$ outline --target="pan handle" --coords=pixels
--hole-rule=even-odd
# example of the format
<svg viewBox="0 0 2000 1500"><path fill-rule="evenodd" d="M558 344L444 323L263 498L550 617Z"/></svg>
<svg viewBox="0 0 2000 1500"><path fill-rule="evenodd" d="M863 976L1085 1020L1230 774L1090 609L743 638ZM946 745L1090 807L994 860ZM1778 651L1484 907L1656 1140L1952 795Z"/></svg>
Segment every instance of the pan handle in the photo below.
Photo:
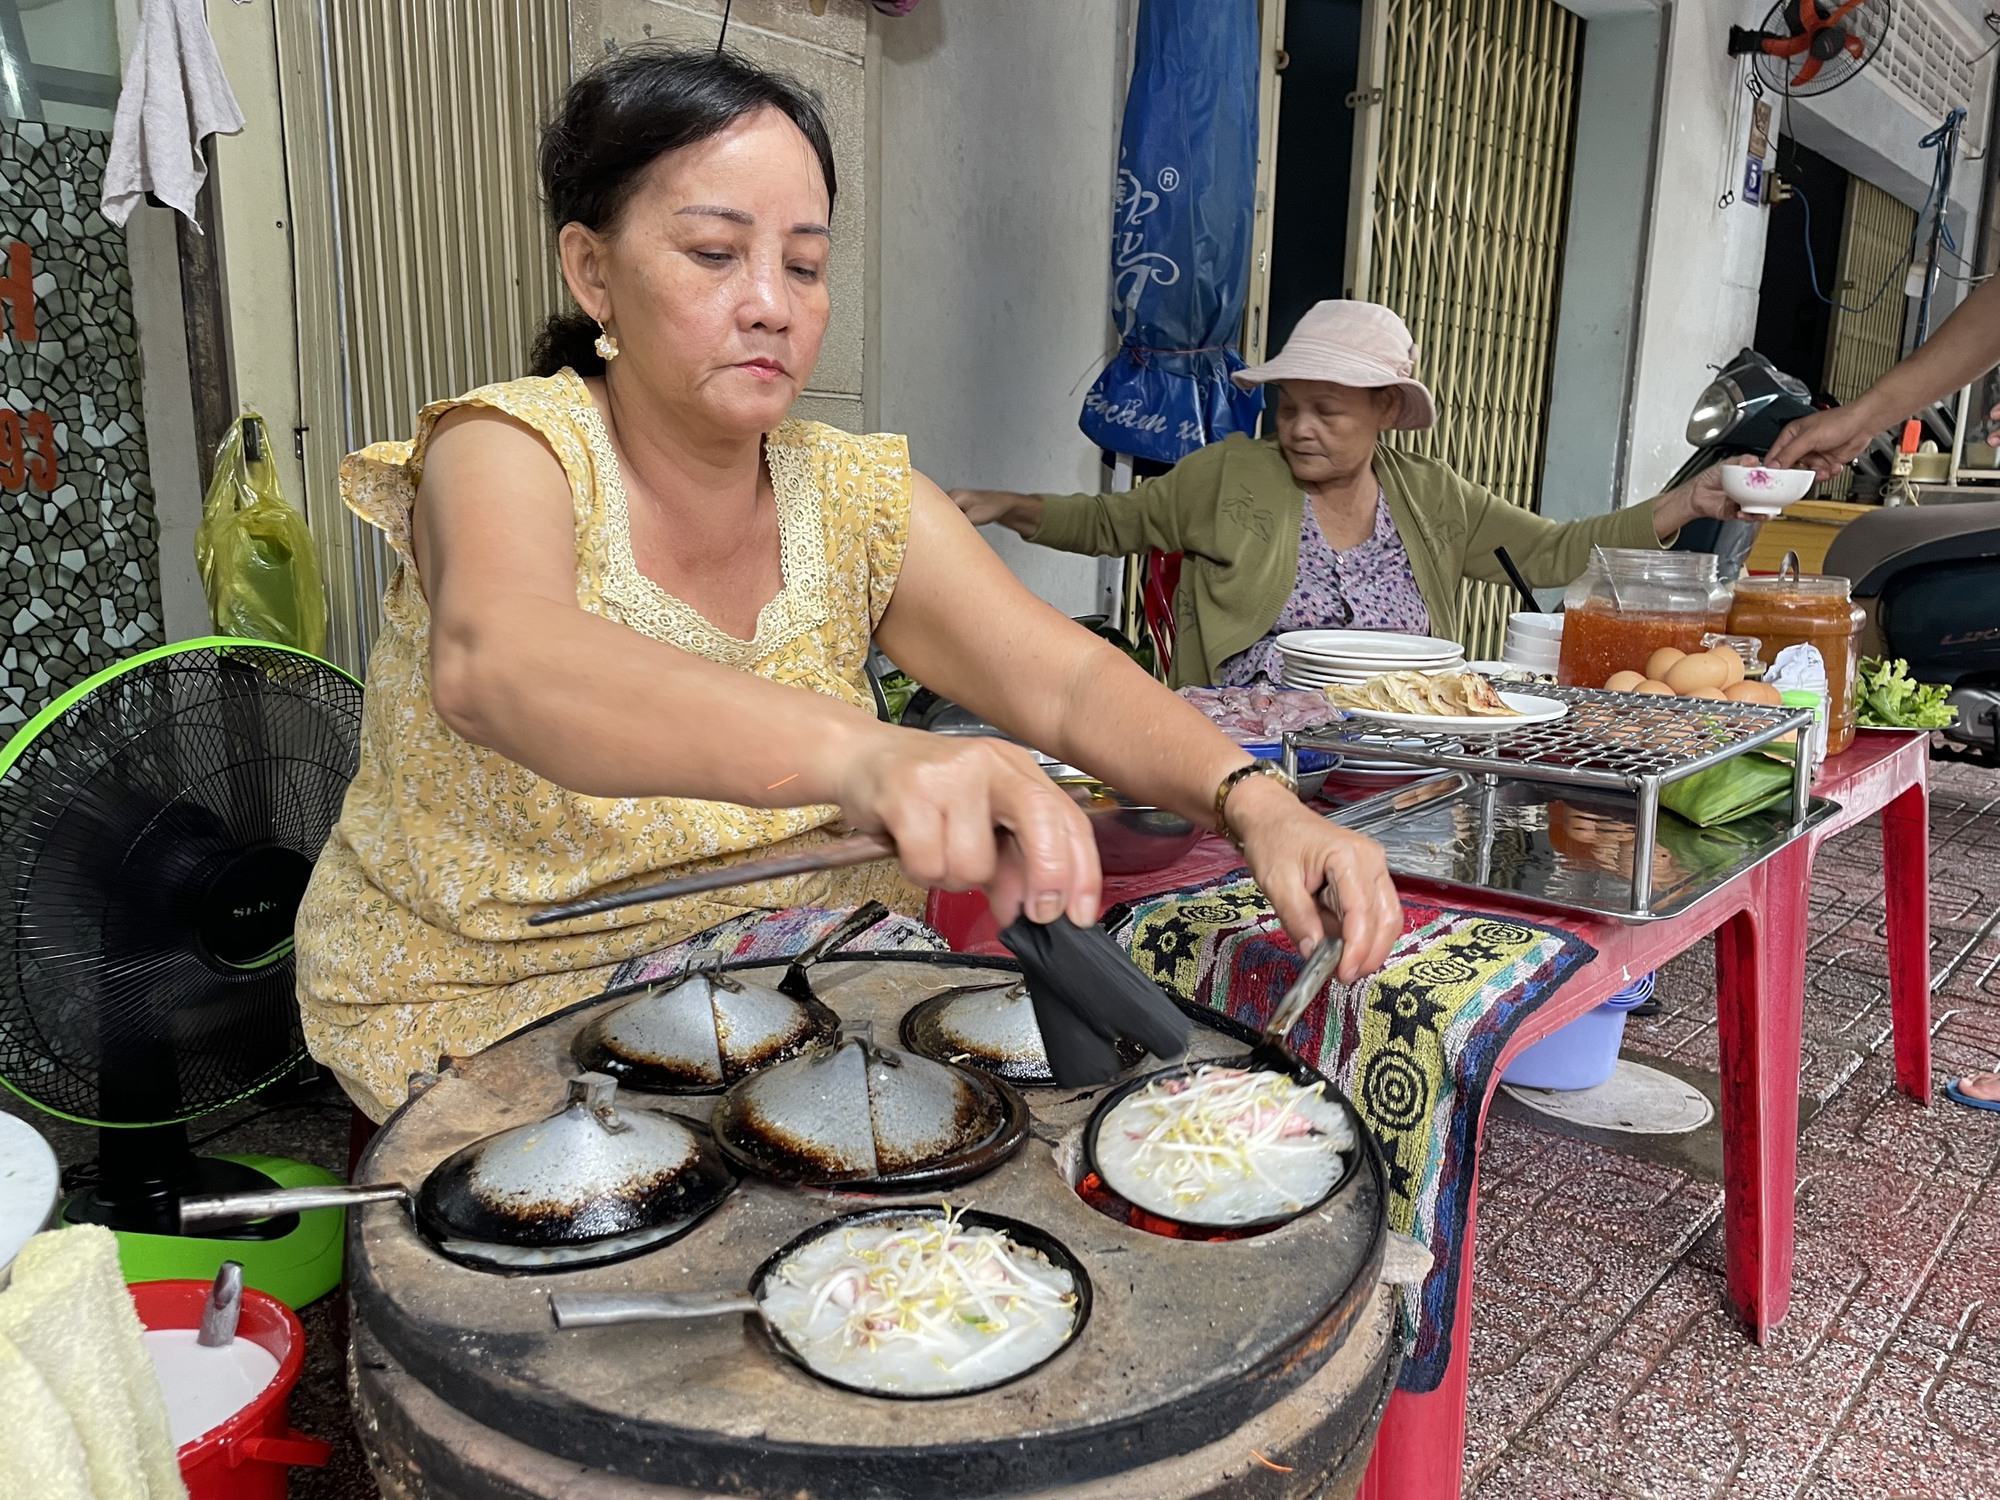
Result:
<svg viewBox="0 0 2000 1500"><path fill-rule="evenodd" d="M574 1291L552 1293L549 1299L554 1322L562 1329L646 1321L689 1319L760 1311L754 1297L738 1292L634 1293Z"/></svg>
<svg viewBox="0 0 2000 1500"><path fill-rule="evenodd" d="M878 900L871 900L851 913L810 947L792 959L791 969L798 970L808 968L860 936L891 914L887 906Z"/></svg>
<svg viewBox="0 0 2000 1500"><path fill-rule="evenodd" d="M273 1190L265 1192L186 1197L181 1200L179 1218L183 1234L209 1227L240 1225L289 1213L299 1213L326 1208L348 1208L376 1202L406 1200L410 1190L399 1184L357 1185L338 1184Z"/></svg>

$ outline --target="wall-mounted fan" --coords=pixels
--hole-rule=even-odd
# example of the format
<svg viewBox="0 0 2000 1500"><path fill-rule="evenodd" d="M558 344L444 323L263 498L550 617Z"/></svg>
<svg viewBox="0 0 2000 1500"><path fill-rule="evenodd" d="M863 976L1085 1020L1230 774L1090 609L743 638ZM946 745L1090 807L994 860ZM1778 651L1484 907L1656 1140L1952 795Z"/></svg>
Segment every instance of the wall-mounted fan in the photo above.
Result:
<svg viewBox="0 0 2000 1500"><path fill-rule="evenodd" d="M1731 56L1752 56L1758 77L1769 90L1795 97L1808 97L1829 91L1855 76L1873 59L1890 27L1892 0L1780 0L1756 31L1732 26L1727 50Z"/></svg>

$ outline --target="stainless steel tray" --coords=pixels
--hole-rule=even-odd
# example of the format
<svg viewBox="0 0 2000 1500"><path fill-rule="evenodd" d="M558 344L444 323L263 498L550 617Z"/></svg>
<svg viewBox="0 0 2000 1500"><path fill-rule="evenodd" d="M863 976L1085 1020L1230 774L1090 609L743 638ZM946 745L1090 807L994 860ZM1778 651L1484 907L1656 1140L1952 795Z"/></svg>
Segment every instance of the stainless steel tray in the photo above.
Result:
<svg viewBox="0 0 2000 1500"><path fill-rule="evenodd" d="M1519 781L1569 790L1616 794L1609 808L1628 803L1633 854L1625 861L1627 896L1613 907L1598 903L1582 908L1628 919L1655 917L1668 892L1655 889L1660 841L1667 834L1684 846L1693 827L1661 811L1660 789L1811 725L1810 711L1711 700L1651 697L1539 684L1536 692L1569 703L1570 711L1560 720L1497 732L1402 739L1393 748L1355 740L1370 727L1358 719L1284 736L1286 769L1294 769L1300 748L1327 749L1359 762L1391 760L1427 769L1462 772L1487 791ZM1774 816L1791 837L1804 831L1811 815L1810 763L1801 756L1794 776L1790 809ZM1760 824L1747 818L1711 834L1732 839ZM1510 886L1482 886L1525 895Z"/></svg>
<svg viewBox="0 0 2000 1500"><path fill-rule="evenodd" d="M1635 852L1641 844L1638 799L1626 793L1559 787L1527 780L1488 781L1457 773L1442 773L1452 785L1419 802L1419 784L1403 790L1404 808L1378 797L1336 811L1336 821L1370 835L1383 845L1392 873L1482 892L1496 892L1524 902L1628 922L1654 921L1674 916L1735 876L1761 863L1838 809L1826 799L1811 798L1805 822L1795 827L1788 809L1772 809L1715 829L1700 829L1669 813L1659 820L1650 849L1650 898L1644 907L1634 905Z"/></svg>

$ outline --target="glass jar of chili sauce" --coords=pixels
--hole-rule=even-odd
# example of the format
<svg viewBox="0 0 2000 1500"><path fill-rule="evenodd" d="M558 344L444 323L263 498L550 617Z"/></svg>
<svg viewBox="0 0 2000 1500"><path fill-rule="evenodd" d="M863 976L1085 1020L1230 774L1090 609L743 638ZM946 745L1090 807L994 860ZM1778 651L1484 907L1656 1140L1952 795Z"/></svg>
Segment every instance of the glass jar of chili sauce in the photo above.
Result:
<svg viewBox="0 0 2000 1500"><path fill-rule="evenodd" d="M1827 755L1839 754L1851 744L1855 733L1855 702L1860 636L1866 620L1865 611L1851 600L1849 579L1830 575L1791 574L1738 580L1729 619L1730 633L1761 637L1763 657L1775 663L1778 653L1794 645L1813 645L1822 657L1828 684Z"/></svg>
<svg viewBox="0 0 2000 1500"><path fill-rule="evenodd" d="M1559 681L1565 685L1597 688L1619 671L1644 672L1649 656L1669 645L1689 654L1701 650L1704 635L1724 632L1729 623L1730 588L1718 579L1716 555L1640 549L1595 548L1588 568L1565 592L1565 620L1559 664Z"/></svg>

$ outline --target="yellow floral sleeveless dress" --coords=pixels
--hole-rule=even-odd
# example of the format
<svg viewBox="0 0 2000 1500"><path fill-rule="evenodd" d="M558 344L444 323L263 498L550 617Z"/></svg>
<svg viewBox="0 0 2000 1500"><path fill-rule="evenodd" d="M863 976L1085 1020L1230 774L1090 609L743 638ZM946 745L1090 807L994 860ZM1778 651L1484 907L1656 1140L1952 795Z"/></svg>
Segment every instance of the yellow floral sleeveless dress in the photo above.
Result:
<svg viewBox="0 0 2000 1500"><path fill-rule="evenodd" d="M495 385L424 409L411 442L381 442L347 458L340 474L345 503L384 534L401 561L384 598L385 627L370 658L359 768L296 920L298 990L308 1046L377 1121L404 1099L410 1074L436 1068L441 1055L468 1055L542 1016L602 991L614 967L748 912L803 905L854 906L875 898L914 916L922 899L890 863L796 878L602 914L554 931L529 927L527 918L553 904L829 838L838 810L829 806L769 811L691 799L601 798L574 794L453 733L434 712L429 681L429 613L411 555L411 514L428 442L439 418L464 406L505 412L539 433L562 463L573 496L578 605L677 648L742 671L869 708L864 667L872 633L889 601L907 543L911 476L903 438L853 435L816 423L788 421L768 436L765 451L778 511L784 587L761 611L753 640L731 637L640 573L633 556L626 497L609 435L583 380L567 371Z"/></svg>

